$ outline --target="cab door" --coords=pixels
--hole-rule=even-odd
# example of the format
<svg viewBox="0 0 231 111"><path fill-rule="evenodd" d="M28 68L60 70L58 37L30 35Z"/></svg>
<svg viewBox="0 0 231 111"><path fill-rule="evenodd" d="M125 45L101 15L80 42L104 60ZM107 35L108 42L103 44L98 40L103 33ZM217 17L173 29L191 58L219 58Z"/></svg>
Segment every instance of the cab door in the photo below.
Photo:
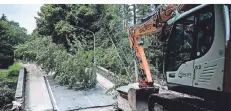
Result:
<svg viewBox="0 0 231 111"><path fill-rule="evenodd" d="M193 82L193 86L196 87L208 89L213 90L222 91L223 85L224 65L225 57L224 59L225 53L225 43L226 45L225 39L227 35L227 30L225 21L227 21L228 17L226 17L224 5L210 5L206 7L205 7L197 12L197 18L198 18L196 26L197 34L196 33L197 41L197 49L196 47L197 54L195 60L195 78Z"/></svg>
<svg viewBox="0 0 231 111"><path fill-rule="evenodd" d="M178 84L183 85L192 86L194 74L194 68L195 58L194 60L195 52L195 28L196 18L195 20L195 16L192 12L192 14L188 15L181 19L176 21L174 24L172 32L168 42L167 52L166 59L166 66L167 82L170 83Z"/></svg>

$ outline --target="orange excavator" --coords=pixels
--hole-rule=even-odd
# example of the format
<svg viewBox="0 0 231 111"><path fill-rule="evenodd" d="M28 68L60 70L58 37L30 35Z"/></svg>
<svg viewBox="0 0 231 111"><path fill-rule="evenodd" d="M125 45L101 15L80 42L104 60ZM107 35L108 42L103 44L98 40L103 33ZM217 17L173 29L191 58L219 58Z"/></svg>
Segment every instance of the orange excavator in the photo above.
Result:
<svg viewBox="0 0 231 111"><path fill-rule="evenodd" d="M171 4L167 5L160 5L153 14L141 20L142 23L127 28L130 47L133 51L137 62L139 65L139 78L138 83L131 84L117 88L118 93L119 92L117 105L119 110L130 111L183 111L187 110L192 111L231 111L229 106L231 99L231 63L230 59L231 55L230 34L230 5L217 5L209 4L211 5L188 4L174 5ZM156 33L161 31L162 36L166 43L165 67L165 71L167 78L167 87L166 87L153 83L152 76L147 59L145 55L143 46L144 42L141 38L142 35L147 34Z"/></svg>
<svg viewBox="0 0 231 111"><path fill-rule="evenodd" d="M193 4L187 5L183 5L175 6L171 4L169 5L164 5L160 7L162 8L157 9L155 13L152 15L146 18L145 17L146 21L145 22L139 25L136 25L131 28L130 26L128 29L128 36L130 43L130 48L132 48L134 50L135 54L137 60L140 65L141 69L141 74L143 74L143 76L141 75L143 80L139 81L139 85L144 87L147 86L152 86L153 84L153 83L149 66L147 59L144 52L143 46L143 42L141 39L141 35L154 33L161 32L163 27L165 26L167 21L175 16L176 13L178 12L182 13L198 5L191 5Z"/></svg>

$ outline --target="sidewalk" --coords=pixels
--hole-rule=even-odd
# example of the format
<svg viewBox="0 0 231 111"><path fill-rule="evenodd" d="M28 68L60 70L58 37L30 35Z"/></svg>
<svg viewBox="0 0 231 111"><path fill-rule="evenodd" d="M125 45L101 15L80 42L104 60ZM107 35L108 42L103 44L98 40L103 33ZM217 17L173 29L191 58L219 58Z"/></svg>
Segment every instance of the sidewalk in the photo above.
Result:
<svg viewBox="0 0 231 111"><path fill-rule="evenodd" d="M26 83L25 98L25 110L28 111L52 111L53 109L53 108L49 95L48 90L45 83L43 75L44 75L36 65L32 64L28 64L24 66L26 67L28 72L27 77Z"/></svg>

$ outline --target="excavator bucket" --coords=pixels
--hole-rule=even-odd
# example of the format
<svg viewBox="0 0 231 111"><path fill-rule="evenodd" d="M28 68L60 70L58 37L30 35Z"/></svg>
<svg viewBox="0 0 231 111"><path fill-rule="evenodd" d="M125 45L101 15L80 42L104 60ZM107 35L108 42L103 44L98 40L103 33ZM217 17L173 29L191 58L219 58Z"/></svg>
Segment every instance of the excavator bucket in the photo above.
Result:
<svg viewBox="0 0 231 111"><path fill-rule="evenodd" d="M150 95L154 93L158 93L159 92L159 88L157 87L150 87L140 88L138 85L138 83L133 83L135 84L130 84L126 86L122 86L116 89L119 93L118 98L117 96L118 108L123 110L126 111L148 111L148 99Z"/></svg>

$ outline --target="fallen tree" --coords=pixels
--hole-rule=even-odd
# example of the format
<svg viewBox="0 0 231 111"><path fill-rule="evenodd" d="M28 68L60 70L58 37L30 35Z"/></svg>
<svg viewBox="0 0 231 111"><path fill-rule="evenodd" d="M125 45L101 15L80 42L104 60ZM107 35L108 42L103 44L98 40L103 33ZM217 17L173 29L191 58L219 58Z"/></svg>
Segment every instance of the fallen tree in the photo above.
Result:
<svg viewBox="0 0 231 111"><path fill-rule="evenodd" d="M50 72L55 72L53 76L56 81L61 85L68 85L70 89L71 88L78 89L84 89L89 88L95 85L96 83L96 75L94 70L92 61L93 59L93 51L89 50L90 51L79 50L74 54L72 54L68 53L62 45L58 45L52 42L51 38L49 37L45 37L41 38L39 37L35 39L27 42L16 47L15 54L16 58L20 58L24 60L26 60L30 62L34 62L42 68L47 74Z"/></svg>

